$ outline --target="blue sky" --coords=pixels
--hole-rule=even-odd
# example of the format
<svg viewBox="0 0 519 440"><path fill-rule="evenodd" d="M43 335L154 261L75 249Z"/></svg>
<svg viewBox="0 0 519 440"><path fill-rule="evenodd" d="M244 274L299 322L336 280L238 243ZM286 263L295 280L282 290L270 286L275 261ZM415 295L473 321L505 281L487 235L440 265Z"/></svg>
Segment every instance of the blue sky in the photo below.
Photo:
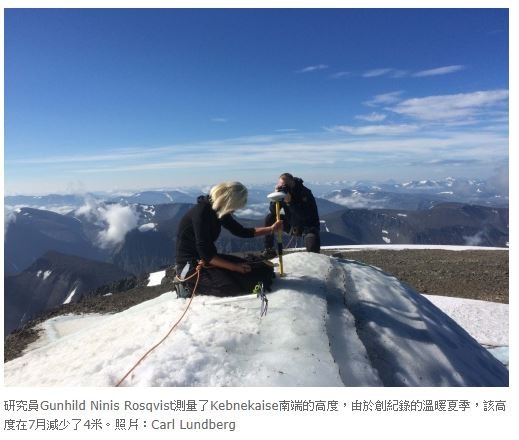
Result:
<svg viewBox="0 0 519 440"><path fill-rule="evenodd" d="M285 170L313 181L368 179L372 180L456 177L489 177L508 172L508 11L503 9L358 9L232 10L6 9L5 20L5 194L153 188L215 183L221 180L240 180L247 184L272 182Z"/></svg>

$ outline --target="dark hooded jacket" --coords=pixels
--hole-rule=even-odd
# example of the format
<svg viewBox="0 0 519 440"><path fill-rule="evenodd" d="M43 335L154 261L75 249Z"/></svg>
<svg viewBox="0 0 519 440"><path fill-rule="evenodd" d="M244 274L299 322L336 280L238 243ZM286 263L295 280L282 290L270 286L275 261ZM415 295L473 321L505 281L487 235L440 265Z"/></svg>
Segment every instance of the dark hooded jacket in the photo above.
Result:
<svg viewBox="0 0 519 440"><path fill-rule="evenodd" d="M281 206L285 213L285 222L288 222L293 231L298 235L301 233L316 232L320 230L320 222L316 202L311 190L303 185L303 180L298 177L294 177L294 181L292 186L287 188L291 198L291 203L281 202ZM275 203L271 203L269 208L271 213L275 214Z"/></svg>

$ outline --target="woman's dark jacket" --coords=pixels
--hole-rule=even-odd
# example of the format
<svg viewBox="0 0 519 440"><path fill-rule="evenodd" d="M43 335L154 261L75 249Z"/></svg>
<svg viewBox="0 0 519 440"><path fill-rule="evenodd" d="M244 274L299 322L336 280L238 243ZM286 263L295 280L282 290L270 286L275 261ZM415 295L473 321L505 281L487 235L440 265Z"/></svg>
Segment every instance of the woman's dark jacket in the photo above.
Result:
<svg viewBox="0 0 519 440"><path fill-rule="evenodd" d="M244 238L254 237L254 228L245 228L233 218L231 214L224 215L222 218L218 218L216 212L213 210L208 196L199 196L197 200L197 204L188 211L181 220L178 228L176 248L176 261L177 265L189 262L194 262L202 259L208 263L217 253L215 242L220 234L222 226L228 230L234 235Z"/></svg>

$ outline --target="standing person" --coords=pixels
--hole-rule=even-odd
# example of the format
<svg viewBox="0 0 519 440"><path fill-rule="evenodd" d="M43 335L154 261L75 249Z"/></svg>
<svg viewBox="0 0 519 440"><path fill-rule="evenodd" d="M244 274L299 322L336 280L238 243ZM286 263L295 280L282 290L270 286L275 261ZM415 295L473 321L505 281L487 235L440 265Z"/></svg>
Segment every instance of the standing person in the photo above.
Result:
<svg viewBox="0 0 519 440"><path fill-rule="evenodd" d="M215 245L222 226L230 231L234 235L244 238L266 235L272 235L278 228L282 227L282 221L275 222L265 227L245 228L232 216L233 212L246 206L248 190L240 182L223 182L211 188L209 195L199 196L197 200L197 204L188 211L181 220L178 228L176 250L176 273L182 279L189 278L200 264L202 265L196 294L222 296L233 296L241 294L251 293L255 285L259 282L263 282L265 288L269 291L274 275L272 267L263 262L255 263L250 263L243 259L235 256L219 254ZM183 297L190 296L197 277L192 277L184 283L177 285L177 293Z"/></svg>
<svg viewBox="0 0 519 440"><path fill-rule="evenodd" d="M287 195L281 203L281 207L284 211L283 220L283 227L284 231L298 237L302 235L307 252L320 253L320 222L316 202L311 190L304 186L302 178L296 177L289 173L282 173L275 188L278 191L285 192ZM273 258L276 254L274 247L274 238L271 234L265 237L265 249L262 254L267 258ZM269 212L265 219L265 226L273 225L276 221L275 203L270 203Z"/></svg>

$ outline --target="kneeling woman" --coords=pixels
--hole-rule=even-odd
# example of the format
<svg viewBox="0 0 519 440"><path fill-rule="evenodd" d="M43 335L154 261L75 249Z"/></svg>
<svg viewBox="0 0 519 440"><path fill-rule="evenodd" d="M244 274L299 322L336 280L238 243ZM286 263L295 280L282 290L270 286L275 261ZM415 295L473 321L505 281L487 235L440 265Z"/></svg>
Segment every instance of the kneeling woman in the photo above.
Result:
<svg viewBox="0 0 519 440"><path fill-rule="evenodd" d="M225 182L212 187L208 196L198 196L197 204L186 213L180 222L177 236L176 253L176 269L178 276L184 279L189 277L201 262L204 267L201 270L196 294L220 296L230 296L251 293L256 283L260 281L264 283L265 288L269 289L273 275L273 269L265 263L251 264L245 260L235 256L218 254L215 243L221 231L222 226L228 230L234 235L244 238L249 238L273 233L282 226L281 220L268 227L245 228L233 218L232 213L244 207L247 202L247 189L240 182ZM191 294L196 277L192 277L183 284L188 288L188 292L180 296L186 296Z"/></svg>

